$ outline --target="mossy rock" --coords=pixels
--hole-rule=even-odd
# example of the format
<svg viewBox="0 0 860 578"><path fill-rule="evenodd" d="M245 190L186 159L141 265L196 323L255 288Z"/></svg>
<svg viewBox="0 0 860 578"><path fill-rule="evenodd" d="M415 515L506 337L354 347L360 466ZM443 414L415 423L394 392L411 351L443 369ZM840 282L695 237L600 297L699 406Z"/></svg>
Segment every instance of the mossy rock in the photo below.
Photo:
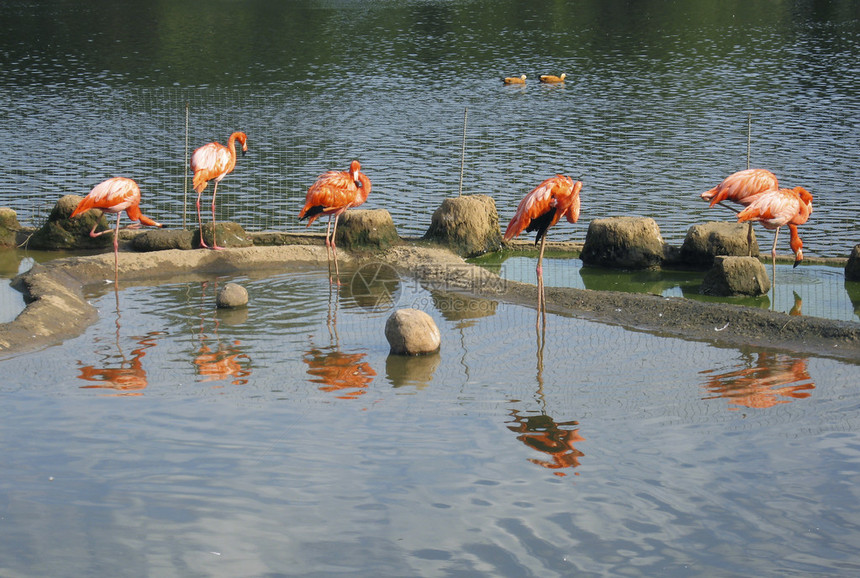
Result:
<svg viewBox="0 0 860 578"><path fill-rule="evenodd" d="M195 242L199 243L199 233L193 230L179 229L154 229L143 231L133 237L132 244L133 249L140 252L147 252L174 249L189 250L194 248Z"/></svg>
<svg viewBox="0 0 860 578"><path fill-rule="evenodd" d="M712 222L694 225L688 230L681 249L680 258L684 265L705 269L710 268L714 263L715 256L759 256L759 248L754 231L750 227L750 223Z"/></svg>
<svg viewBox="0 0 860 578"><path fill-rule="evenodd" d="M59 199L53 208L47 220L30 238L27 246L34 249L51 250L72 250L79 249L84 250L101 249L113 245L113 234L108 234L91 238L89 234L95 224L97 231L103 231L111 228L103 212L97 209L90 210L73 219L69 217L84 197L76 195L66 195Z"/></svg>
<svg viewBox="0 0 860 578"><path fill-rule="evenodd" d="M18 222L16 213L12 208L0 207L0 247L15 247L17 232L21 228Z"/></svg>
<svg viewBox="0 0 860 578"><path fill-rule="evenodd" d="M581 256L583 263L589 266L626 269L640 269L657 268L663 263L665 251L664 244L657 224L652 218L636 217L613 217L602 219L595 219L589 225Z"/></svg>
<svg viewBox="0 0 860 578"><path fill-rule="evenodd" d="M253 240L245 231L242 226L234 222L218 222L215 227L215 231L217 234L217 242L220 247L231 248L249 247L253 245ZM212 247L214 243L213 234L213 227L212 223L205 223L202 227L204 240L208 246ZM196 229L193 234L193 244L194 248L200 248L200 229Z"/></svg>
<svg viewBox="0 0 860 578"><path fill-rule="evenodd" d="M854 246L851 254L846 264L845 271L845 279L848 281L860 281L860 244Z"/></svg>
<svg viewBox="0 0 860 578"><path fill-rule="evenodd" d="M349 248L385 249L399 243L400 239L390 214L387 210L381 209L359 210L347 210L339 219L336 240L337 246Z"/></svg>
<svg viewBox="0 0 860 578"><path fill-rule="evenodd" d="M705 275L700 290L701 294L717 296L759 296L768 293L771 287L771 281L764 266L758 258L743 256L717 256L714 260L714 265Z"/></svg>
<svg viewBox="0 0 860 578"><path fill-rule="evenodd" d="M471 195L454 198L445 199L442 204L433 214L430 227L423 238L444 245L463 257L474 257L500 248L502 239L495 202L491 197L483 195Z"/></svg>

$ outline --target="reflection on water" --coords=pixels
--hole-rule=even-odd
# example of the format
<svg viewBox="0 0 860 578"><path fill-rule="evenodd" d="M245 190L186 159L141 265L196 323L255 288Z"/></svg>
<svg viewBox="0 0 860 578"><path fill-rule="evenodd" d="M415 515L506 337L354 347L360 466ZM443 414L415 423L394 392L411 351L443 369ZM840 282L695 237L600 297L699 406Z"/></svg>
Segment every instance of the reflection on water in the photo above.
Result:
<svg viewBox="0 0 860 578"><path fill-rule="evenodd" d="M831 561L855 550L860 497L853 481L860 473L856 452L860 402L854 364L763 350L740 352L551 314L546 330L535 332L534 309L460 296L401 279L399 303L386 310L358 305L347 287L329 284L325 271L293 269L264 277L222 277L86 295L103 314L83 335L49 351L4 359L0 411L0 462L9 465L0 481L0 557L13 575L83 575L97 563L113 576L132 570L159 574L242 575L276 573L288 566L301 575L355 568L361 576L576 574L687 574L692 563L705 574L767 575L776 555L792 570L835 569ZM390 356L383 325L394 307L418 305L435 319L443 338L440 352L425 357ZM214 308L216 286L229 281L243 285L249 292L249 307L235 312ZM92 393L141 394L135 401ZM345 565L333 567L331 551L341 552ZM116 552L123 552L123 569L113 562ZM744 561L726 568L726 556ZM702 544L723 544L718 553ZM37 552L38 563L20 552ZM747 556L753 547L768 555Z"/></svg>
<svg viewBox="0 0 860 578"><path fill-rule="evenodd" d="M519 434L516 438L530 448L545 455L550 459L529 458L529 462L551 470L559 470L576 467L580 465L579 459L585 455L573 445L586 440L579 433L579 425L578 421L557 422L551 417L545 414L522 416L518 410L514 409L509 414L513 419L508 422L508 429ZM557 471L555 475L564 476L565 472Z"/></svg>
<svg viewBox="0 0 860 578"><path fill-rule="evenodd" d="M808 373L807 359L784 354L761 352L749 357L745 366L731 371L715 374L715 370L706 370L701 373L707 377L707 383L703 386L711 395L702 399L711 399L724 398L729 400L729 410L737 410L742 408L763 409L789 403L794 400L809 398L816 385Z"/></svg>
<svg viewBox="0 0 860 578"><path fill-rule="evenodd" d="M89 383L89 385L79 386L83 389L110 389L123 392L122 395L141 395L148 384L147 374L142 362L148 348L155 347L157 338L165 334L156 332L141 338L133 338L137 346L131 351L129 359L123 352L118 333L115 346L117 353L101 354L102 359L98 365L86 365L79 361L79 378Z"/></svg>

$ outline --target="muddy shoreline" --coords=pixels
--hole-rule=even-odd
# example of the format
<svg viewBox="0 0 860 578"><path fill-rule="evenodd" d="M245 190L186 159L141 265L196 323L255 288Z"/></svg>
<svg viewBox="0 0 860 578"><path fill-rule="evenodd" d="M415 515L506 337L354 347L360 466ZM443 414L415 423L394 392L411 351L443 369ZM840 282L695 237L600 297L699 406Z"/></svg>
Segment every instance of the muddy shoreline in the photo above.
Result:
<svg viewBox="0 0 860 578"><path fill-rule="evenodd" d="M835 358L860 363L860 323L791 316L782 313L728 304L703 303L678 297L547 287L548 312L621 326L629 329L734 347L756 346ZM15 278L12 284L24 294L28 306L14 321L0 325L0 357L39 349L81 334L97 317L98 311L83 298L83 288L113 279L114 258L112 252L92 256L63 258L34 266L30 271ZM303 237L290 244L236 248L218 252L203 250L170 250L141 253L124 251L120 253L119 266L120 289L131 286L178 281L191 277L259 271L283 271L294 265L326 267L326 248ZM435 288L474 297L513 303L535 308L535 285L499 279L496 274L469 263L446 249L419 242L408 242L382 252L362 253L339 251L341 263L383 262L395 267L401 275L415 278Z"/></svg>

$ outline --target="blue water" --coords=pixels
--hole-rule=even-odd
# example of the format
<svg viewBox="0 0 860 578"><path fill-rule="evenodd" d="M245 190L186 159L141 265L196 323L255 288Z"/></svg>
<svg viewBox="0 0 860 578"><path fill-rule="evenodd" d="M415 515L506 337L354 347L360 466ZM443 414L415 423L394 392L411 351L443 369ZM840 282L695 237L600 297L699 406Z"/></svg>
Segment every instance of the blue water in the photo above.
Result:
<svg viewBox="0 0 860 578"><path fill-rule="evenodd" d="M257 277L220 278L87 294L101 314L97 323L63 345L2 361L6 377L0 386L0 463L0 573L7 575L331 575L566 575L577 574L692 575L850 574L858 567L858 493L852 481L860 472L859 401L855 364L758 348L736 349L678 340L551 314L543 343L535 332L534 310L427 289L408 277L365 294L352 282L330 292L326 271L294 270ZM389 356L382 328L394 306L426 310L441 328L441 353L412 359ZM215 290L229 280L241 283L251 294L248 309L224 312L213 307Z"/></svg>

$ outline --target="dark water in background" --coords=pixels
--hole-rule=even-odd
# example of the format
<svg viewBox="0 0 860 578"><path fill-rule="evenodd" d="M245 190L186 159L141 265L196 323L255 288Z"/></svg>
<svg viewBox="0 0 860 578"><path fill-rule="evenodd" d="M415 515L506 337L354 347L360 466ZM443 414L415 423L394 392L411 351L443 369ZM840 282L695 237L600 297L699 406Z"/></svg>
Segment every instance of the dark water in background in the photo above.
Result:
<svg viewBox="0 0 860 578"><path fill-rule="evenodd" d="M582 223L553 231L553 238L583 240L589 219L631 214L655 217L667 241L679 244L690 224L732 217L728 210L707 210L697 194L746 164L748 114L752 119L751 162L772 169L786 186L803 185L815 194L815 213L802 231L806 255L845 256L860 238L856 221L860 134L859 5L849 2L678 2L388 1L155 3L16 2L4 8L0 45L0 92L6 95L0 126L10 144L0 161L0 204L13 206L27 224L38 222L61 193L85 194L98 181L118 173L138 179L143 189L145 212L175 227L195 220L193 208L185 199L188 150L240 128L249 134L250 152L219 188L219 218L236 220L250 229L299 230L296 218L306 189L317 175L359 157L375 186L366 207L389 209L402 235L422 235L442 199L459 193L464 112L468 109L462 193L493 195L504 226L522 195L546 177L558 172L584 178ZM563 89L531 82L525 89L500 85L499 76L525 73L533 79L544 72L568 73ZM186 102L190 109L186 149Z"/></svg>

